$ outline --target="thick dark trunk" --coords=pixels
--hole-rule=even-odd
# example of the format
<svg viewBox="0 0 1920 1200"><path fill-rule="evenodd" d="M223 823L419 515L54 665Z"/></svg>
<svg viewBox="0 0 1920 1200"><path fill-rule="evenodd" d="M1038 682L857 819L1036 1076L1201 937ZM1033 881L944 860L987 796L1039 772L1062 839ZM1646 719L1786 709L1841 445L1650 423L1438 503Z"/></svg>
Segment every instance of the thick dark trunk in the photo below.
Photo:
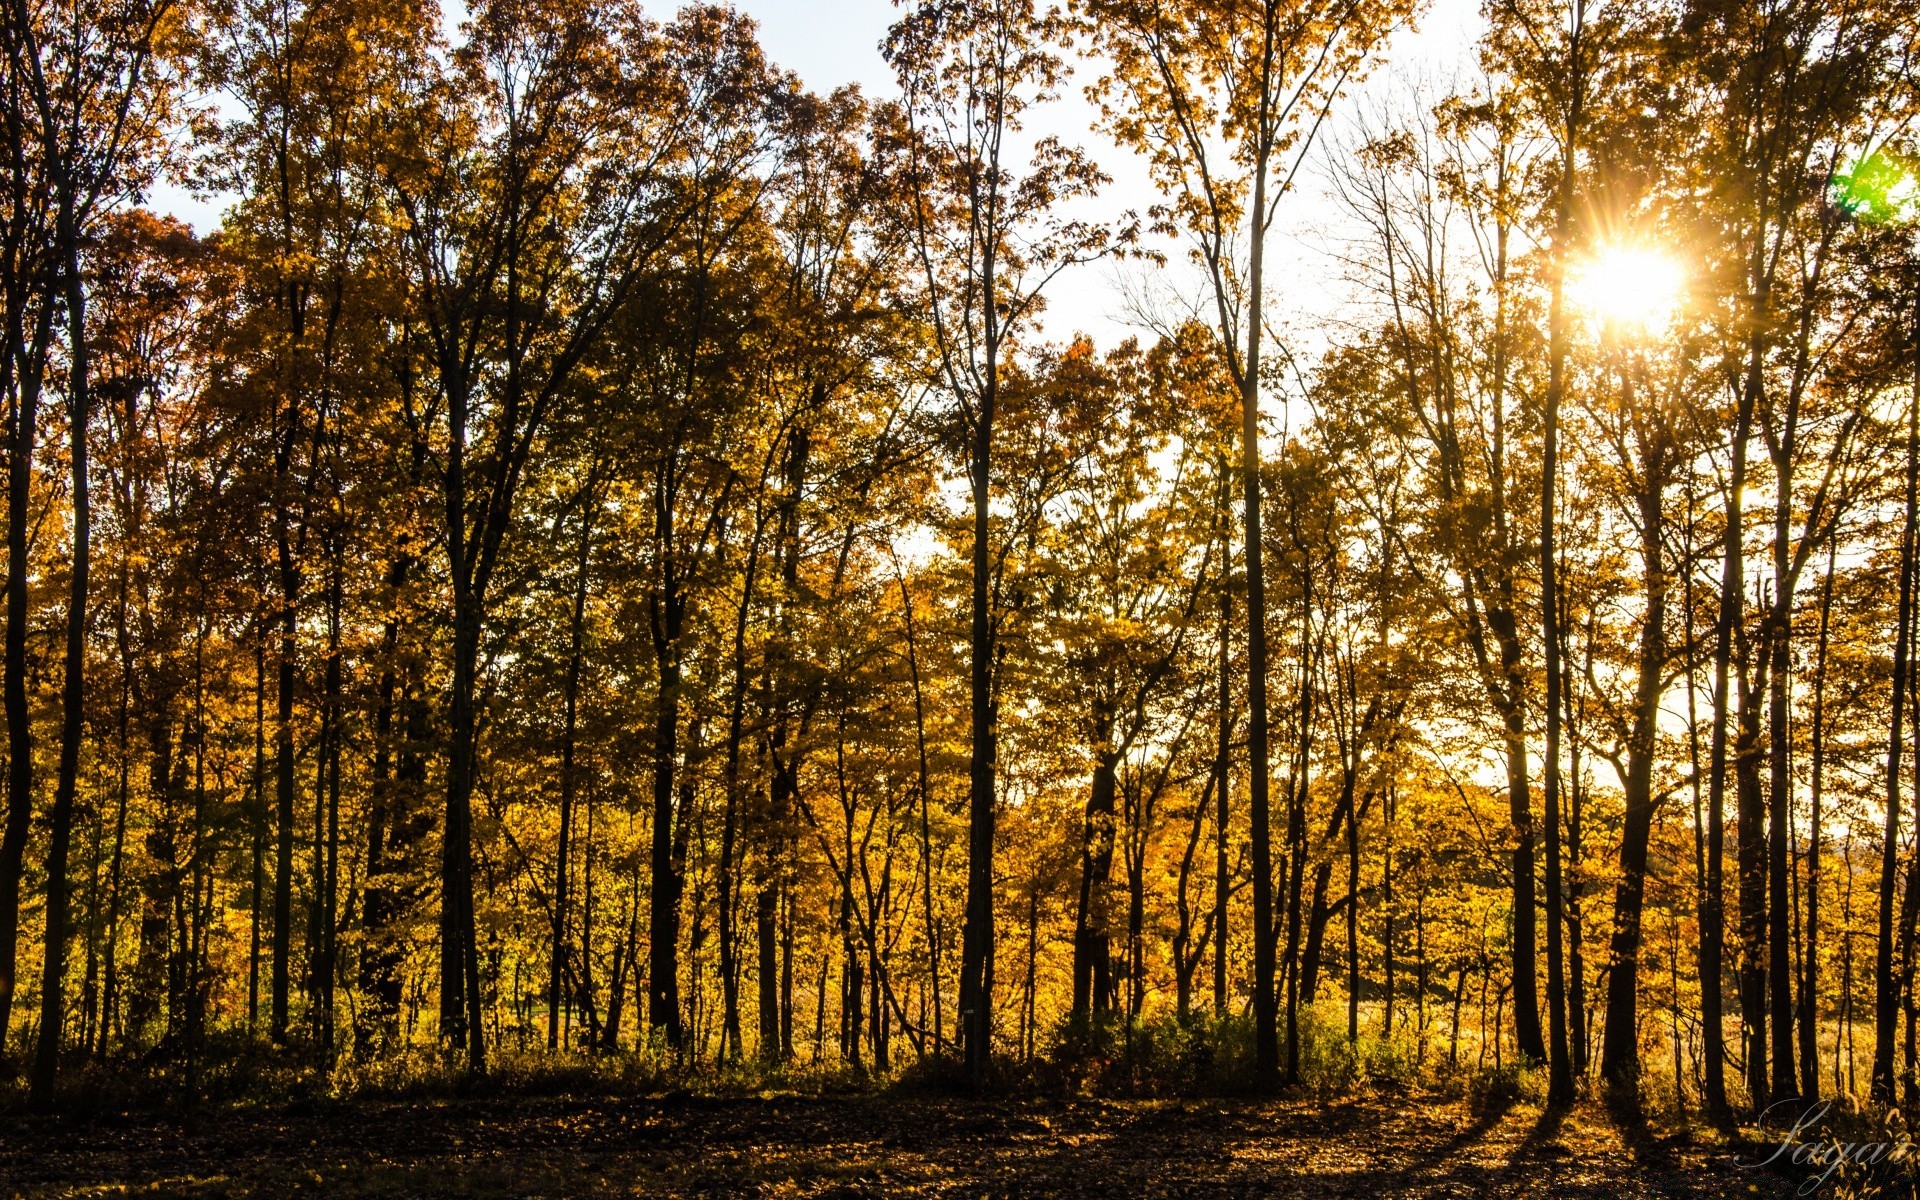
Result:
<svg viewBox="0 0 1920 1200"><path fill-rule="evenodd" d="M440 1022L442 1039L456 1049L464 1049L475 1073L484 1071L485 1058L472 885L471 802L474 783L476 739L475 684L481 627L478 602L469 588L456 586L455 600L452 691L449 709L449 750L447 794L442 833L440 942L441 964Z"/></svg>
<svg viewBox="0 0 1920 1200"><path fill-rule="evenodd" d="M1666 467L1664 442L1657 433L1647 454L1645 486L1639 500L1645 606L1640 639L1637 684L1623 786L1625 801L1607 995L1606 1028L1601 1067L1602 1077L1623 1096L1637 1096L1640 1069L1637 1018L1638 979L1647 860L1654 807L1653 776L1660 697L1664 687L1666 579L1661 553L1663 487Z"/></svg>
<svg viewBox="0 0 1920 1200"><path fill-rule="evenodd" d="M470 399L468 380L456 374L443 380L449 443L442 484L453 605L446 798L442 824L440 940L440 1038L450 1047L466 1050L470 1067L477 1075L485 1071L485 1044L478 959L472 871L472 796L475 780L477 740L476 688L479 656L484 624L484 578L479 561L485 550L485 518L479 537L472 527L468 493L467 446Z"/></svg>
<svg viewBox="0 0 1920 1200"><path fill-rule="evenodd" d="M1713 708L1710 741L1705 867L1706 891L1701 901L1701 996L1703 1031L1703 1083L1705 1105L1710 1119L1724 1124L1732 1115L1725 1087L1724 943L1724 879L1725 803L1728 773L1734 648L1742 609L1744 515L1743 494L1746 477L1746 445L1751 433L1753 395L1744 389L1737 407L1731 446L1720 591L1714 646ZM1743 913L1748 903L1744 871L1741 875ZM1741 996L1743 1011L1747 1001L1743 976ZM1747 829L1743 823L1740 836L1744 844Z"/></svg>
<svg viewBox="0 0 1920 1200"><path fill-rule="evenodd" d="M722 1032L720 1054L723 1061L737 1061L744 1053L739 999L740 969L738 955L740 827L742 822L741 769L747 689L747 629L758 571L762 524L756 521L747 557L740 603L736 614L732 653L732 686L725 746L724 804L717 888L719 963L722 998Z"/></svg>
<svg viewBox="0 0 1920 1200"><path fill-rule="evenodd" d="M1382 1042L1390 1042L1393 1028L1396 981L1396 913L1394 892L1395 844L1395 793L1390 783L1383 796L1383 824L1381 886L1381 909L1383 917L1382 950ZM1497 1034L1495 1041L1496 1056L1500 1049Z"/></svg>
<svg viewBox="0 0 1920 1200"><path fill-rule="evenodd" d="M270 1036L276 1044L284 1043L288 1037L292 947L292 907L295 763L293 716L296 681L295 656L296 650L298 579L289 532L282 515L276 533L281 585L277 669L275 747L275 876L272 933L272 966L270 1009Z"/></svg>
<svg viewBox="0 0 1920 1200"><path fill-rule="evenodd" d="M397 676L395 657L398 634L397 621L389 619L383 633L373 726L374 747L369 782L369 810L362 906L363 941L358 970L365 995L358 1011L356 1050L363 1055L383 1050L393 1041L401 1000L399 970L402 961L393 943L390 926L394 916L387 850L388 831L395 821L392 793L392 744Z"/></svg>
<svg viewBox="0 0 1920 1200"><path fill-rule="evenodd" d="M1230 660L1228 636L1231 610L1230 592L1223 578L1222 586L1219 641L1219 691L1215 771L1218 782L1215 795L1214 838L1215 860L1213 922L1214 953L1213 972L1214 1009L1216 1017L1224 1018L1227 1012L1227 964L1229 952L1229 905L1231 886L1228 850L1230 811L1232 715L1230 681Z"/></svg>
<svg viewBox="0 0 1920 1200"><path fill-rule="evenodd" d="M996 734L992 691L993 625L989 602L991 559L989 543L994 402L991 386L996 365L990 361L987 370L990 385L976 417L970 466L973 504L970 654L970 753L966 914L963 932L960 1013L964 1061L969 1080L975 1088L984 1086L991 1053L994 928L992 873L995 837Z"/></svg>
<svg viewBox="0 0 1920 1200"><path fill-rule="evenodd" d="M1794 790L1790 775L1789 648L1794 585L1788 527L1791 514L1791 441L1783 441L1776 463L1776 475L1784 467L1789 473L1779 481L1775 505L1773 559L1776 594L1764 636L1768 658L1768 730L1769 788L1767 860L1769 891L1773 898L1768 929L1769 996L1772 1043L1771 1104L1794 1099L1798 1091L1794 1033L1793 962L1791 951L1791 925L1797 906L1790 902L1789 880L1791 848L1790 813Z"/></svg>
<svg viewBox="0 0 1920 1200"><path fill-rule="evenodd" d="M1817 1018L1820 893L1822 882L1823 799L1826 743L1826 691L1829 655L1829 640L1838 531L1837 525L1829 530L1828 560L1822 585L1811 719L1810 816L1807 879L1806 929L1800 997L1800 1047L1802 1096L1810 1105L1818 1101L1820 1094Z"/></svg>
<svg viewBox="0 0 1920 1200"><path fill-rule="evenodd" d="M1117 756L1105 740L1111 733L1111 720L1102 712L1094 718L1100 740L1095 746L1095 763L1083 823L1081 842L1081 875L1073 944L1073 986L1071 1018L1083 1027L1093 1011L1107 1010L1112 1004L1111 943L1109 884L1114 849Z"/></svg>
<svg viewBox="0 0 1920 1200"><path fill-rule="evenodd" d="M1543 772L1543 813L1545 832L1549 1034L1545 1047L1539 1045L1538 1015L1533 996L1533 963L1530 943L1523 960L1519 921L1515 938L1516 1030L1522 1054L1538 1062L1544 1055L1549 1065L1548 1103L1563 1108L1575 1098L1568 1044L1563 942L1564 930L1564 888L1561 855L1561 754L1563 669L1557 574L1556 515L1559 422L1566 370L1564 268L1554 271L1550 304L1550 367L1543 425L1543 456L1540 507L1540 547L1542 638L1545 678ZM1571 204L1574 157L1570 130L1561 191L1562 206ZM1571 217L1563 206L1555 248L1564 258ZM1515 912L1520 913L1521 854L1515 849ZM1514 807L1515 830L1528 830L1532 816ZM1527 899L1526 941L1532 942L1531 895ZM1529 832L1521 832L1517 842L1531 851Z"/></svg>
<svg viewBox="0 0 1920 1200"><path fill-rule="evenodd" d="M1758 701L1750 682L1750 670L1743 661L1736 670L1740 694L1734 763L1738 827L1737 850L1739 881L1741 955L1739 967L1739 987L1742 1013L1746 1027L1746 1071L1750 1105L1760 1112L1768 1105L1767 1047L1767 904L1766 812L1759 776ZM1745 656L1744 638L1740 652Z"/></svg>
<svg viewBox="0 0 1920 1200"><path fill-rule="evenodd" d="M569 619L569 647L563 691L563 711L558 835L556 849L548 1000L548 1050L557 1050L561 1043L561 1019L568 962L573 815L576 781L577 714L584 629L584 608L588 585L587 568L591 549L592 513L584 510ZM583 499L583 506L596 502L591 497Z"/></svg>
<svg viewBox="0 0 1920 1200"><path fill-rule="evenodd" d="M654 721L648 983L648 1019L651 1026L662 1033L671 1049L679 1050L683 1033L680 1009L678 952L680 905L683 882L674 851L676 781L681 693L681 620L685 602L675 579L669 574L653 607L652 618L658 677Z"/></svg>
<svg viewBox="0 0 1920 1200"><path fill-rule="evenodd" d="M1301 994L1300 961L1303 927L1303 895L1305 864L1308 853L1306 806L1310 789L1315 710L1315 652L1312 621L1314 598L1310 551L1300 537L1296 514L1292 538L1302 564L1299 650L1298 719L1292 769L1288 790L1286 931L1284 975L1286 989L1285 1078L1290 1085L1299 1081L1299 1009Z"/></svg>
<svg viewBox="0 0 1920 1200"><path fill-rule="evenodd" d="M324 1062L334 1046L338 932L340 765L343 736L341 730L341 634L343 570L339 531L332 531L331 567L327 598L328 618L327 662L323 683L323 730L320 742L320 761L316 765L316 851L315 944L312 954L315 1010L313 1021Z"/></svg>
<svg viewBox="0 0 1920 1200"><path fill-rule="evenodd" d="M1240 381L1244 554L1247 588L1249 758L1249 811L1253 902L1254 972L1252 1005L1255 1029L1255 1085L1270 1088L1277 1080L1279 1049L1276 980L1276 927L1273 918L1273 863L1271 833L1266 617L1259 440L1259 411L1261 308L1264 238L1252 238L1246 354ZM1265 159L1255 172L1254 211L1263 214L1266 208ZM1269 18L1263 60L1270 60L1272 32Z"/></svg>
<svg viewBox="0 0 1920 1200"><path fill-rule="evenodd" d="M1535 850L1524 728L1524 712L1516 701L1504 713L1509 804L1514 840L1510 861L1512 896L1512 960L1514 1003L1514 1032L1521 1054L1536 1063L1547 1058L1538 1013L1536 976L1537 972ZM1518 641L1513 643L1514 672L1518 672Z"/></svg>
<svg viewBox="0 0 1920 1200"><path fill-rule="evenodd" d="M1870 1087L1872 1100L1884 1105L1893 1102L1894 1043L1901 1000L1893 969L1894 909L1901 821L1901 786L1909 676L1912 669L1912 632L1915 604L1916 540L1920 538L1920 413L1920 380L1916 380L1909 402L1905 454L1904 509L1900 553L1896 625L1893 648L1891 709L1885 772L1885 820L1878 905L1878 922L1875 964L1875 1045Z"/></svg>
<svg viewBox="0 0 1920 1200"><path fill-rule="evenodd" d="M4 831L0 836L0 1061L4 1061L16 986L19 894L32 811L33 769L31 718L27 694L28 536L31 525L30 501L40 388L39 352L22 357L25 342L19 330L21 300L9 296L7 335L17 349L9 357L17 393L8 428L8 498L5 666L4 694L8 734L8 803ZM36 350L44 349L45 334L43 321ZM9 292L25 281L9 280Z"/></svg>
<svg viewBox="0 0 1920 1200"><path fill-rule="evenodd" d="M702 757L702 723L696 715L687 726L681 769L677 772L674 828L670 848L670 870L675 890L674 925L676 966L680 904L684 897L688 857L695 817L696 768ZM689 940L693 957L689 970L693 990L687 1005L683 1006L676 986L672 1000L680 1028L677 1048L685 1051L689 1040L687 1030L690 1020L697 1022L700 977L697 947L702 936L698 911Z"/></svg>
<svg viewBox="0 0 1920 1200"><path fill-rule="evenodd" d="M65 301L69 340L68 374L72 527L71 576L67 619L60 747L54 801L50 814L46 863L47 879L40 1027L29 1092L30 1106L43 1110L52 1104L64 1034L66 945L69 919L69 884L67 870L84 723L86 618L90 560L90 508L87 434L91 417L84 281L79 241L69 198L62 214L62 240L66 248Z"/></svg>
<svg viewBox="0 0 1920 1200"><path fill-rule="evenodd" d="M1582 828L1585 791L1579 776L1578 755L1570 754L1573 783L1568 793L1569 805L1566 842L1568 871L1566 900L1569 1045L1574 1075L1585 1076L1590 1062L1589 1029L1584 958L1584 918L1579 889L1579 870L1582 854Z"/></svg>
<svg viewBox="0 0 1920 1200"><path fill-rule="evenodd" d="M1347 813L1347 845L1348 859L1347 882L1346 944L1348 1040L1351 1047L1357 1044L1359 1030L1360 974L1358 921L1361 868L1359 829L1360 814L1356 806Z"/></svg>
<svg viewBox="0 0 1920 1200"><path fill-rule="evenodd" d="M1332 864L1330 859L1320 861L1315 868L1306 941L1302 959L1300 992L1303 1003L1310 1007L1316 999L1323 954L1325 932L1330 916L1327 894L1331 878Z"/></svg>
<svg viewBox="0 0 1920 1200"><path fill-rule="evenodd" d="M1285 1079L1290 1085L1299 1081L1299 1051L1300 957L1302 941L1304 870L1307 853L1305 822L1305 806L1308 783L1306 776L1307 757L1302 753L1298 763L1300 778L1289 790L1286 917L1283 975L1285 983Z"/></svg>
<svg viewBox="0 0 1920 1200"><path fill-rule="evenodd" d="M1549 1064L1549 1104L1570 1104L1573 1092L1566 1033L1564 962L1561 955L1564 915L1564 893L1559 851L1561 784L1560 774L1562 673L1556 523L1559 421L1567 388L1569 347L1566 276L1577 233L1578 170L1585 112L1584 6L1574 7L1567 31L1567 91L1560 137L1560 172L1556 187L1548 335L1548 376L1545 389L1539 513L1542 647L1546 686L1543 767L1543 815L1547 825L1548 993L1551 1048L1542 1035L1537 1002L1531 816L1510 793L1515 824L1513 977L1515 1035L1522 1058ZM1514 662L1507 662L1509 755L1520 726L1520 679Z"/></svg>
<svg viewBox="0 0 1920 1200"><path fill-rule="evenodd" d="M1146 985L1144 957L1144 913L1145 875L1144 847L1134 841L1135 837L1144 835L1145 831L1130 830L1128 861L1127 964L1128 994L1127 1011L1129 1034L1143 1011Z"/></svg>
<svg viewBox="0 0 1920 1200"><path fill-rule="evenodd" d="M254 734L253 770L249 786L248 811L251 839L247 1031L251 1037L258 1027L263 919L265 915L266 843L269 818L266 799L265 756L265 631L260 629L255 643ZM123 711L120 738L122 753L120 792L123 811L127 789L125 760L127 737L125 715ZM126 703L126 691L123 686L123 710ZM110 939L108 953L111 961L112 944ZM126 650L122 649L123 662L127 661Z"/></svg>

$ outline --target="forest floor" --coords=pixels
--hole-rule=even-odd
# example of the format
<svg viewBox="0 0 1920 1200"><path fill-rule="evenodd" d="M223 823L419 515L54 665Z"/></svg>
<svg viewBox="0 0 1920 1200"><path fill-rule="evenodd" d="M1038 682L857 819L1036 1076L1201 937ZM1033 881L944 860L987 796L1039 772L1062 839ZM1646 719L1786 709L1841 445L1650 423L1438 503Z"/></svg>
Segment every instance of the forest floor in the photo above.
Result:
<svg viewBox="0 0 1920 1200"><path fill-rule="evenodd" d="M608 1099L507 1096L440 1101L349 1101L277 1111L227 1109L187 1115L0 1121L0 1197L38 1199L119 1195L206 1197L855 1197L1506 1197L1605 1198L1793 1195L1793 1184L1769 1171L1742 1167L1740 1150L1679 1134L1626 1136L1597 1110L1584 1107L1554 1122L1527 1104L1478 1115L1459 1100L1414 1093L1287 1101L966 1100L895 1094L831 1097Z"/></svg>

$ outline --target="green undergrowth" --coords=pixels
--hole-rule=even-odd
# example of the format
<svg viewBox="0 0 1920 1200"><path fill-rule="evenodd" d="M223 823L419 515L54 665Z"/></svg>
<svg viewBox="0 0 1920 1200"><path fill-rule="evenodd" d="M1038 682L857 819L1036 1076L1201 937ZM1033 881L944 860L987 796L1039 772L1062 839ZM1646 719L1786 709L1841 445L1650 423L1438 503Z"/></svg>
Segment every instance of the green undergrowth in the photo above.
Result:
<svg viewBox="0 0 1920 1200"><path fill-rule="evenodd" d="M76 1114L167 1112L227 1108L300 1108L347 1102L436 1102L512 1097L685 1097L730 1098L883 1094L965 1095L976 1090L956 1057L918 1057L903 1043L886 1072L842 1062L767 1064L751 1057L735 1062L694 1061L655 1043L601 1055L503 1045L492 1048L485 1073L475 1073L461 1056L422 1046L365 1059L342 1053L329 1059L298 1043L277 1047L241 1035L212 1038L192 1062L154 1052L135 1060L76 1059L64 1067L56 1110ZM1032 1058L1003 1054L992 1062L982 1091L997 1095L1129 1099L1257 1095L1253 1025L1249 1015L1162 1017L1128 1023L1120 1014L1101 1013L1088 1020L1064 1023L1039 1040ZM1467 1098L1477 1106L1503 1107L1544 1093L1538 1070L1479 1065L1404 1026L1387 1038L1368 1031L1349 1041L1344 1008L1328 1004L1303 1010L1294 1069L1283 1032L1279 1052L1284 1095L1325 1097L1356 1092L1416 1091ZM24 1081L13 1064L0 1066L0 1113L18 1117L26 1112Z"/></svg>

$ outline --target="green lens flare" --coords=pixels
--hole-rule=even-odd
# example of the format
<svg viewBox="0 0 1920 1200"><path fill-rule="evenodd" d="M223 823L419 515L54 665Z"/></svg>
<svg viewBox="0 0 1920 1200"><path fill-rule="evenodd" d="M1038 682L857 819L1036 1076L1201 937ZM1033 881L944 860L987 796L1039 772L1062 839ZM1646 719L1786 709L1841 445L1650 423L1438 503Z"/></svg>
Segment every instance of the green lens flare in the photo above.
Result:
<svg viewBox="0 0 1920 1200"><path fill-rule="evenodd" d="M1831 192L1832 202L1854 220L1875 225L1910 222L1920 215L1920 186L1909 164L1889 152L1876 150L1855 159L1832 179Z"/></svg>

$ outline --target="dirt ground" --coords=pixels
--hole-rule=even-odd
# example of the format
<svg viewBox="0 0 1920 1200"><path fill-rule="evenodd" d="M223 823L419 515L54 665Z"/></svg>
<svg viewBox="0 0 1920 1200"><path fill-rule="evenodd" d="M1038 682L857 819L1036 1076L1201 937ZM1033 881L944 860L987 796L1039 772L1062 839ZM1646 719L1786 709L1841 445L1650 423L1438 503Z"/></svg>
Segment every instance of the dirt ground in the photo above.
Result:
<svg viewBox="0 0 1920 1200"><path fill-rule="evenodd" d="M698 1099L467 1099L439 1102L355 1102L288 1112L210 1112L182 1117L73 1118L0 1124L0 1196L29 1199L132 1195L211 1197L844 1197L1591 1197L1790 1196L1792 1184L1766 1171L1742 1168L1737 1153L1675 1136L1626 1138L1599 1113L1583 1110L1552 1124L1527 1105L1479 1117L1458 1101L1416 1095L1285 1102L961 1100L880 1095L837 1098Z"/></svg>

